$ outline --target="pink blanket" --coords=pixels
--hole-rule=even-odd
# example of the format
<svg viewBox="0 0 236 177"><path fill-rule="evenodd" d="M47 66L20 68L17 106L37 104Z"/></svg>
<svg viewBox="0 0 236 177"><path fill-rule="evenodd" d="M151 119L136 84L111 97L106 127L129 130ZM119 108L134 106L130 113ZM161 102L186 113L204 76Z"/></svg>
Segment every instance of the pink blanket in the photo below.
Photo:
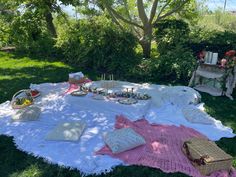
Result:
<svg viewBox="0 0 236 177"><path fill-rule="evenodd" d="M137 148L117 154L112 154L111 150L106 146L100 150L95 153L98 154L105 154L122 160L126 163L132 165L139 165L152 167L161 169L163 171L168 173L171 172L181 172L191 176L198 177L202 177L198 170L192 166L189 160L185 156L181 150L183 142L193 137L197 137L206 138L206 137L193 129L182 126L179 127L166 125L149 124L147 120L143 119L133 122L122 116L117 116L116 121L115 128L119 129L126 127L130 127L145 138L146 144ZM214 173L209 176L213 177L236 177L236 170L231 170L230 172L224 171L219 171Z"/></svg>

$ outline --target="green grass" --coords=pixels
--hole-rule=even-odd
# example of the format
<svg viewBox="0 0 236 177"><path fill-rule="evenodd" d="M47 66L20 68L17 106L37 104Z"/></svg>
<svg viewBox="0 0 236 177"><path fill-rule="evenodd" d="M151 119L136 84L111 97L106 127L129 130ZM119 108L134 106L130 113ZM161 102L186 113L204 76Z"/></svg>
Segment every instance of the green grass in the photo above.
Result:
<svg viewBox="0 0 236 177"><path fill-rule="evenodd" d="M60 62L48 61L45 59L22 57L12 54L0 52L0 103L10 99L13 94L20 89L28 88L31 83L58 82L65 81L68 79L68 73L80 70L76 66L70 66ZM43 176L52 177L72 177L81 176L79 171L75 170L69 170L69 169L46 163L42 158L36 158L21 151L17 150L13 142L12 137L8 137L1 135L0 138L0 177L45 177ZM213 116L222 121L226 125L231 126L236 132L236 101L231 101L222 96L218 98L203 94L203 100L206 104L207 111ZM179 173L167 174L160 171L161 170L146 167L134 166L126 167L122 166L117 167L111 172L107 174L103 174L95 177L147 177L145 176L154 177L160 176L163 177L178 177L176 176L182 177L187 175ZM224 138L217 142L218 145L235 158L236 156L236 138ZM93 79L97 79L96 78L94 73L88 73L88 76ZM236 168L236 161L234 161L234 165ZM83 73L87 73L85 69Z"/></svg>

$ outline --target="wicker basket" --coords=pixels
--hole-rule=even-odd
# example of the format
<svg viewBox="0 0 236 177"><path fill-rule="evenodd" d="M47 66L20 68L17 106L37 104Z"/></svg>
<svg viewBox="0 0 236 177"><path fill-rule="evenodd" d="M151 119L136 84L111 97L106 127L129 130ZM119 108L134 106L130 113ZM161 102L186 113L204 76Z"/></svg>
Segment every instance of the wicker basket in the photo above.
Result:
<svg viewBox="0 0 236 177"><path fill-rule="evenodd" d="M230 170L232 163L233 158L221 149L213 142L205 139L197 138L192 138L184 143L183 147L183 151L187 156L193 165L199 170L202 175L208 175L215 171L222 170Z"/></svg>
<svg viewBox="0 0 236 177"><path fill-rule="evenodd" d="M21 90L17 92L13 95L11 102L11 105L13 109L22 109L33 104L33 97L31 95L30 90ZM31 101L30 102L29 104L22 105L24 104L20 105L16 104L17 100L21 94L25 94L25 98Z"/></svg>
<svg viewBox="0 0 236 177"><path fill-rule="evenodd" d="M79 80L73 78L69 78L69 83L72 84L82 84L86 82L87 80L87 78L86 77L82 77L84 78L80 78Z"/></svg>

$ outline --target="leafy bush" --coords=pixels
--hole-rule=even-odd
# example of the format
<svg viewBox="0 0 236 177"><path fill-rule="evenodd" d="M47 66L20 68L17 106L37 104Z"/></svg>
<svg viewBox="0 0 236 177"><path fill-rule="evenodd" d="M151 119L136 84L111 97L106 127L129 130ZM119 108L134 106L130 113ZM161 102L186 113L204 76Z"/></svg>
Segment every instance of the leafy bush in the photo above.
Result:
<svg viewBox="0 0 236 177"><path fill-rule="evenodd" d="M187 84L192 72L196 65L196 60L193 55L191 49L187 45L189 42L189 37L190 29L188 26L188 24L183 21L179 20L175 20L166 20L162 22L157 24L157 28L155 32L155 36L157 44L157 50L159 54L157 57L149 60L143 61L141 65L136 69L136 75L140 74L144 78L150 78L151 81L156 82L179 82L183 84Z"/></svg>
<svg viewBox="0 0 236 177"><path fill-rule="evenodd" d="M14 18L12 22L10 34L10 37L13 45L17 46L18 51L21 51L25 53L47 56L52 56L55 52L55 48L53 47L55 43L54 39L51 37L46 28L46 24L45 23L40 16L38 16L36 12L30 11L26 11L24 14Z"/></svg>
<svg viewBox="0 0 236 177"><path fill-rule="evenodd" d="M232 49L236 49L236 33L234 32L226 31L222 32L218 31L207 31L196 29L198 30L193 31L191 35L191 40L189 44L189 45L194 52L195 53L196 53L204 49L210 51L216 52L219 53L219 57L221 58L224 56L225 52Z"/></svg>
<svg viewBox="0 0 236 177"><path fill-rule="evenodd" d="M177 45L176 47L159 56L158 58L153 58L149 60L145 60L138 66L140 67L136 67L135 74L137 78L137 79L141 79L144 81L151 81L157 83L176 83L187 84L192 73L196 66L196 60L192 53L192 51L180 45Z"/></svg>
<svg viewBox="0 0 236 177"><path fill-rule="evenodd" d="M66 61L70 63L100 72L104 72L113 73L117 75L123 75L129 71L139 60L135 57L135 48L137 44L135 39L132 34L118 30L110 21L105 19L101 17L95 17L90 20L80 20L73 23L70 27L63 29L59 29L59 37L57 43L57 47L61 49Z"/></svg>
<svg viewBox="0 0 236 177"><path fill-rule="evenodd" d="M177 81L187 84L191 75L192 72L195 68L196 64L196 60L192 53L192 51L180 45L178 45L173 49L169 51L168 51L164 54L160 55L159 60L158 72L160 80Z"/></svg>
<svg viewBox="0 0 236 177"><path fill-rule="evenodd" d="M171 20L166 20L162 21L156 25L155 36L156 41L158 45L157 46L158 51L160 54L164 54L168 51L173 49L177 46L180 45L185 46L189 40L190 29L187 23L182 20L170 19Z"/></svg>

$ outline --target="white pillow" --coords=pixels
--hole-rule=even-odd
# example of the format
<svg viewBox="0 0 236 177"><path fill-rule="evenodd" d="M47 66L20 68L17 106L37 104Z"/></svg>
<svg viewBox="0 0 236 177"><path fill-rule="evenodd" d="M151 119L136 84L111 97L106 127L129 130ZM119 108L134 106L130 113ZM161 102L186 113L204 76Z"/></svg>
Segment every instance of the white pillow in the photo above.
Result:
<svg viewBox="0 0 236 177"><path fill-rule="evenodd" d="M104 137L104 140L105 142L114 154L117 153L118 153L135 148L146 143L143 137L137 133L131 128L121 128L123 129L119 129L112 132L107 133Z"/></svg>
<svg viewBox="0 0 236 177"><path fill-rule="evenodd" d="M182 108L189 105L195 105L199 103L200 103L201 99L201 95L195 90L192 88L184 86L172 86L165 88L163 91L162 97L164 101L170 102L173 104L178 106Z"/></svg>
<svg viewBox="0 0 236 177"><path fill-rule="evenodd" d="M86 123L79 121L75 121L71 122L67 122L59 123L51 132L50 131L46 137L46 140L53 140L58 141L56 140L67 141L78 141L80 138L86 126Z"/></svg>
<svg viewBox="0 0 236 177"><path fill-rule="evenodd" d="M215 119L213 118L205 112L197 108L190 106L187 107L182 109L183 114L186 120L192 123L207 124L213 124L215 123Z"/></svg>
<svg viewBox="0 0 236 177"><path fill-rule="evenodd" d="M39 107L33 106L29 106L31 107L27 107L23 109L18 110L12 117L12 121L33 121L38 119L41 112L41 109Z"/></svg>

